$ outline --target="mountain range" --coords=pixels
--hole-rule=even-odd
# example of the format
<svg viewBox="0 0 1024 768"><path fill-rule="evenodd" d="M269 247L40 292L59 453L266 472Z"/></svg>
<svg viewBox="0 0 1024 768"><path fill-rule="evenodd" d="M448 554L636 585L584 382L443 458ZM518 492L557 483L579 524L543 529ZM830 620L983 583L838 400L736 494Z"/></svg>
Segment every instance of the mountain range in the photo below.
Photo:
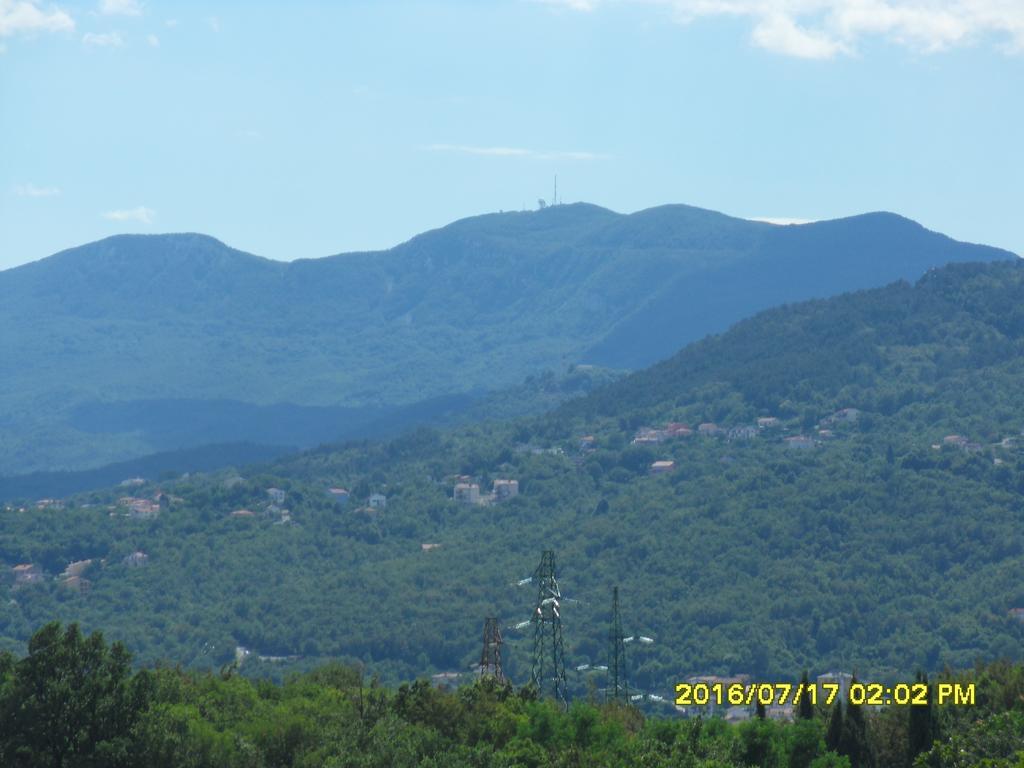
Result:
<svg viewBox="0 0 1024 768"><path fill-rule="evenodd" d="M990 247L959 243L894 214L877 213L803 225L777 226L681 205L662 206L625 216L590 204L572 204L538 211L479 215L415 237L387 251L278 262L237 251L210 237L193 234L113 237L0 273L0 371L5 383L0 399L0 476L94 467L156 453L232 442L304 447L335 438L372 436L381 417L398 425L433 419L435 402L447 416L455 398L467 405L521 383L529 376L579 363L614 369L641 368L766 307L919 277L928 269L950 262L1010 259L1013 254Z"/></svg>

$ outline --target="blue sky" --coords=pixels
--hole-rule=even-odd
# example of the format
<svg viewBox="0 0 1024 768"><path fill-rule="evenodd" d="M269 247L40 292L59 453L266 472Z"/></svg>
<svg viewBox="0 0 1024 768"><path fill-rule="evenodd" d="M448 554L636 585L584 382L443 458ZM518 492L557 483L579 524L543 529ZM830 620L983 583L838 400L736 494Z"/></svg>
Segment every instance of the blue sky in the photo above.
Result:
<svg viewBox="0 0 1024 768"><path fill-rule="evenodd" d="M564 202L583 200L625 212L677 201L741 216L810 220L877 210L893 210L960 239L989 243L1024 253L1024 128L1024 0L527 0L503 2L204 3L110 0L89 3L0 0L0 269L119 232L199 231L261 256L288 259L387 247L463 216L533 206L550 196L555 173Z"/></svg>

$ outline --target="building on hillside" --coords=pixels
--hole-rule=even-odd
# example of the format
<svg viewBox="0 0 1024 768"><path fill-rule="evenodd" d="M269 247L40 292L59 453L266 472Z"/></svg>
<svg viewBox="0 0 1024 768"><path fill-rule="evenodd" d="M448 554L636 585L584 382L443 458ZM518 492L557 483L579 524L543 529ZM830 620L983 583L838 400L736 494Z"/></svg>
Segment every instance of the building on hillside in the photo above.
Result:
<svg viewBox="0 0 1024 768"><path fill-rule="evenodd" d="M146 553L140 550L136 550L123 558L122 562L129 567L142 567L148 565L149 557Z"/></svg>
<svg viewBox="0 0 1024 768"><path fill-rule="evenodd" d="M719 436L725 431L715 423L707 422L708 423L703 423L698 426L698 434L702 436L709 437Z"/></svg>
<svg viewBox="0 0 1024 768"><path fill-rule="evenodd" d="M1016 608L1011 608L1008 613L1010 617L1022 622L1024 622L1024 607L1018 607Z"/></svg>
<svg viewBox="0 0 1024 768"><path fill-rule="evenodd" d="M86 560L74 561L69 563L60 575L60 578L65 578L78 577L82 576L89 566L93 563L93 559L84 559Z"/></svg>
<svg viewBox="0 0 1024 768"><path fill-rule="evenodd" d="M368 505L372 510L382 510L386 508L387 501L386 496L380 493L374 493L369 496Z"/></svg>
<svg viewBox="0 0 1024 768"><path fill-rule="evenodd" d="M672 460L661 460L651 463L649 470L650 474L655 475L673 472L676 468L676 463Z"/></svg>
<svg viewBox="0 0 1024 768"><path fill-rule="evenodd" d="M39 566L32 564L20 564L12 567L11 571L14 581L14 586L19 586L42 582L44 578L43 574Z"/></svg>
<svg viewBox="0 0 1024 768"><path fill-rule="evenodd" d="M479 485L475 483L463 482L459 482L454 486L453 493L453 500L460 503L469 504L478 504L481 502Z"/></svg>
<svg viewBox="0 0 1024 768"><path fill-rule="evenodd" d="M493 482L493 488L492 493L496 501L502 501L518 495L519 491L519 487L518 480L514 479L495 479Z"/></svg>
<svg viewBox="0 0 1024 768"><path fill-rule="evenodd" d="M61 578L58 582L62 587L83 593L89 591L92 585L91 581L81 576L70 576L66 578Z"/></svg>
<svg viewBox="0 0 1024 768"><path fill-rule="evenodd" d="M53 509L58 510L64 508L64 503L62 500L56 499L45 498L37 500L35 505L37 509Z"/></svg>
<svg viewBox="0 0 1024 768"><path fill-rule="evenodd" d="M421 543L421 551L428 552L440 548L442 544L436 543Z"/></svg>
<svg viewBox="0 0 1024 768"><path fill-rule="evenodd" d="M234 518L249 518L254 517L254 512L248 509L239 509L231 512L230 516Z"/></svg>
<svg viewBox="0 0 1024 768"><path fill-rule="evenodd" d="M816 679L817 686L819 687L818 694L819 701L825 700L825 692L821 690L821 686L826 685L839 685L839 691L838 695L841 700L846 700L853 677L850 673L832 671L819 675Z"/></svg>
<svg viewBox="0 0 1024 768"><path fill-rule="evenodd" d="M952 434L944 437L942 441L944 445L960 448L965 447L969 442L967 437L956 434Z"/></svg>
<svg viewBox="0 0 1024 768"><path fill-rule="evenodd" d="M596 438L592 435L586 435L581 437L580 437L578 445L580 452L588 452L594 450L596 445Z"/></svg>
<svg viewBox="0 0 1024 768"><path fill-rule="evenodd" d="M148 499L127 497L119 500L119 504L129 507L125 516L134 519L152 519L158 516L160 511L160 507L158 503Z"/></svg>
<svg viewBox="0 0 1024 768"><path fill-rule="evenodd" d="M757 425L759 429L767 429L776 427L779 425L779 421L778 417L769 416L765 417L759 417L757 420Z"/></svg>
<svg viewBox="0 0 1024 768"><path fill-rule="evenodd" d="M120 486L127 487L137 487L145 484L146 480L140 477L136 477L123 480L119 483Z"/></svg>
<svg viewBox="0 0 1024 768"><path fill-rule="evenodd" d="M832 424L845 423L853 423L857 421L861 415L861 411L855 408L848 407L839 410L828 417L825 421Z"/></svg>
<svg viewBox="0 0 1024 768"><path fill-rule="evenodd" d="M669 437L685 437L692 434L692 429L686 423L671 422L666 425L665 432Z"/></svg>
<svg viewBox="0 0 1024 768"><path fill-rule="evenodd" d="M728 440L748 440L756 438L759 434L757 428L753 426L737 426L728 430L727 434Z"/></svg>
<svg viewBox="0 0 1024 768"><path fill-rule="evenodd" d="M286 497L286 493L283 489L273 488L267 488L266 492L271 501L275 504L279 505L284 503Z"/></svg>
<svg viewBox="0 0 1024 768"><path fill-rule="evenodd" d="M64 570L58 577L58 581L61 586L81 592L88 591L91 586L91 582L83 576L93 562L92 558L68 563Z"/></svg>
<svg viewBox="0 0 1024 768"><path fill-rule="evenodd" d="M463 674L455 671L449 671L432 675L431 678L432 682L437 686L458 686Z"/></svg>
<svg viewBox="0 0 1024 768"><path fill-rule="evenodd" d="M644 445L657 444L663 442L668 436L666 431L643 427L636 432L632 443L636 445Z"/></svg>
<svg viewBox="0 0 1024 768"><path fill-rule="evenodd" d="M327 496L339 504L347 504L350 494L347 489L340 487L332 487L327 489Z"/></svg>

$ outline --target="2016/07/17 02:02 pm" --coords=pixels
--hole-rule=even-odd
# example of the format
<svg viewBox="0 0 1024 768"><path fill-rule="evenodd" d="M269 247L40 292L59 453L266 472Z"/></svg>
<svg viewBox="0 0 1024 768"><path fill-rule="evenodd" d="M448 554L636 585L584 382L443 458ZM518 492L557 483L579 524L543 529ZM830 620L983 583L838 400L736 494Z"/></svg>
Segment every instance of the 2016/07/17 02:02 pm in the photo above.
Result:
<svg viewBox="0 0 1024 768"><path fill-rule="evenodd" d="M764 706L777 705L798 705L804 697L813 705L820 703L830 707L843 692L843 686L835 683L808 684L774 683L678 683L675 687L675 706L748 706L758 703ZM942 683L933 687L925 683L900 683L889 686L878 683L865 683L853 682L846 691L846 702L853 705L884 706L896 705L927 706L931 704L970 706L975 704L975 684Z"/></svg>

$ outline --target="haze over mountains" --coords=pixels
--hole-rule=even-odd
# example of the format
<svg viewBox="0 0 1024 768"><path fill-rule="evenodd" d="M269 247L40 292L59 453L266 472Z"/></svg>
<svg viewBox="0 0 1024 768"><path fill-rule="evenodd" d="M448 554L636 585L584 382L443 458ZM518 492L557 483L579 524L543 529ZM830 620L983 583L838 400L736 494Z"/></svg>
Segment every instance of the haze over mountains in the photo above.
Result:
<svg viewBox="0 0 1024 768"><path fill-rule="evenodd" d="M1010 259L1008 251L957 242L893 214L879 213L798 226L776 226L676 204L623 215L592 205L576 203L538 211L483 215L423 234L390 250L281 263L237 251L212 238L195 234L113 237L0 273L0 342L4 385L0 398L0 476L46 470L93 467L161 451L242 440L269 445L305 446L339 437L373 434L375 423L406 423L403 407L430 421L435 401L445 413L542 371L584 362L610 368L640 368L760 310L787 302L915 279L932 267L952 262Z"/></svg>
<svg viewBox="0 0 1024 768"><path fill-rule="evenodd" d="M964 668L978 659L1018 658L1024 641L1021 528L1024 514L1024 261L946 266L918 280L765 311L654 366L539 416L443 429L416 429L393 440L326 446L267 465L94 491L65 501L63 508L0 509L0 573L16 564L33 564L42 576L0 603L0 648L19 648L35 628L52 619L76 621L128 642L145 664L162 658L202 668L230 663L238 645L253 651L244 673L281 674L329 659L356 661L397 681L446 670L467 671L480 659L480 617L502 618L505 670L518 684L529 678L532 630L511 629L532 614L537 587L515 585L535 567L541 549L556 550L565 605L566 667L606 663L611 588L620 586L627 630L657 639L650 647L629 649L630 682L669 697L676 682L692 674L748 674L759 680L791 680L802 670L855 669L869 681L906 681L914 669ZM486 492L497 479L517 479L518 493L492 505L457 497L456 483L476 482ZM68 562L78 563L89 592L68 589ZM586 697L589 672L570 675L574 697ZM375 509L366 506L372 493L386 496ZM143 552L145 568L125 559Z"/></svg>

